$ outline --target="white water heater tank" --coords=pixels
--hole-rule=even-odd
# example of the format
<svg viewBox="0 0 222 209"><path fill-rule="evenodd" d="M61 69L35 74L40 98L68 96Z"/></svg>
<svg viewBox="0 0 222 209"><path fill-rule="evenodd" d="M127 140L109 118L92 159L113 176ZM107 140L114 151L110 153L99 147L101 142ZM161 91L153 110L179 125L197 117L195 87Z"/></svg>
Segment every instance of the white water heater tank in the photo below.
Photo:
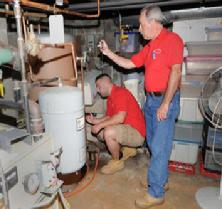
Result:
<svg viewBox="0 0 222 209"><path fill-rule="evenodd" d="M53 139L54 143L54 149L58 149L62 146L62 153L59 167L57 172L64 174L72 173L82 168L86 161L86 147L85 132L84 125L85 127L84 111L83 96L82 92L79 88L75 87L67 86L62 87L52 87L45 91L40 94L39 101L43 119L45 124L45 131L51 135Z"/></svg>

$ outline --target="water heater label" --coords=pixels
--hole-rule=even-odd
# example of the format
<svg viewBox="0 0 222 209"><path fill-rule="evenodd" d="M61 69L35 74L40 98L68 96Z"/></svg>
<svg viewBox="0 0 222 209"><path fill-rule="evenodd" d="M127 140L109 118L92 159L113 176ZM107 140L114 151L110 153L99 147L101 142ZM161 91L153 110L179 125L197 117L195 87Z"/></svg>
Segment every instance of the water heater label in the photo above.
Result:
<svg viewBox="0 0 222 209"><path fill-rule="evenodd" d="M82 117L76 119L76 130L79 131L83 129L85 124L85 120L83 115Z"/></svg>

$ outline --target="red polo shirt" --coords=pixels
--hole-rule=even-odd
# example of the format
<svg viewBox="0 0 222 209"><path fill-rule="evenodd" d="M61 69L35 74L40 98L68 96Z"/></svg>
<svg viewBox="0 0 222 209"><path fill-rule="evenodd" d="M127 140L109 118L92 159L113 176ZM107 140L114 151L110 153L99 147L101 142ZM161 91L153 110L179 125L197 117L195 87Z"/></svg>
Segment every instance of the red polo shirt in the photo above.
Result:
<svg viewBox="0 0 222 209"><path fill-rule="evenodd" d="M132 56L131 60L135 65L137 67L145 66L145 88L147 92L159 92L167 90L168 81L172 65L177 64L181 64L183 61L183 49L184 45L182 40L176 33L168 31L167 29L163 28L160 33L155 39L150 41L140 52Z"/></svg>
<svg viewBox="0 0 222 209"><path fill-rule="evenodd" d="M113 85L110 96L108 97L107 102L107 110L106 115L111 116L121 111L127 112L127 114L124 121L124 124L128 124L132 126L134 128L139 131L142 136L145 137L145 121L144 116L137 102L131 93L125 88L114 85Z"/></svg>

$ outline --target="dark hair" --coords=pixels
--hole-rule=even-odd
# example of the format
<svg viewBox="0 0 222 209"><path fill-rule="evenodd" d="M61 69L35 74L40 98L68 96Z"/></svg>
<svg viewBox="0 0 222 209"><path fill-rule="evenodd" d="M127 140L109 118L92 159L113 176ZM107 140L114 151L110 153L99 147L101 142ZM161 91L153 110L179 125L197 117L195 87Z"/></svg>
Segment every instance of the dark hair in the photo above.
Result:
<svg viewBox="0 0 222 209"><path fill-rule="evenodd" d="M103 73L99 75L95 78L95 82L100 79L104 77L108 77L110 81L112 81L111 77L107 74L105 73Z"/></svg>

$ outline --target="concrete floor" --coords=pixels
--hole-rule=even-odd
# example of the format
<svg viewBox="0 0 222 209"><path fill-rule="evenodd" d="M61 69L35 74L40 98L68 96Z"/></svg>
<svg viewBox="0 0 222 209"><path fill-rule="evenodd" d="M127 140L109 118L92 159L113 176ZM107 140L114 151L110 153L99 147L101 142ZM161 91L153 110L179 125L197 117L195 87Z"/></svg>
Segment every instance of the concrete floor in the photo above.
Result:
<svg viewBox="0 0 222 209"><path fill-rule="evenodd" d="M136 209L135 203L135 199L142 196L145 191L140 184L141 179L145 179L147 165L149 161L149 155L142 153L144 154L139 154L135 157L127 160L125 163L125 168L121 171L112 175L104 175L99 172L99 168L107 161L107 157L100 161L95 180L83 191L74 195L68 199L72 209ZM193 176L179 173L170 172L169 182L170 188L165 197L165 202L163 205L153 208L166 209L200 209L195 199L195 194L198 189L207 186L215 186L219 187L219 180L212 179L207 177L200 176L198 166L196 167L197 174ZM84 185L92 176L92 171L79 186Z"/></svg>

